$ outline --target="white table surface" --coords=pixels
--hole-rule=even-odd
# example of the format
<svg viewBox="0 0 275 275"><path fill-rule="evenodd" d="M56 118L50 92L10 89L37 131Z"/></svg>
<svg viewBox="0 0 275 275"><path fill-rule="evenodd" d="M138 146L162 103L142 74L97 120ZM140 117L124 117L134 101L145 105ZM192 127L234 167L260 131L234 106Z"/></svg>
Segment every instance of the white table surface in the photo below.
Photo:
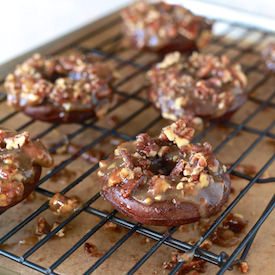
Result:
<svg viewBox="0 0 275 275"><path fill-rule="evenodd" d="M0 7L1 11L0 20L0 35L1 39L0 50L0 64L4 63L17 56L28 51L95 20L127 4L131 0L0 0ZM170 2L180 3L197 13L214 17L237 21L247 21L265 28L275 29L275 0L208 0L206 5L197 0L170 0ZM238 7L238 11L222 8L223 3L234 8ZM242 10L247 10L255 14L251 15L247 14L243 15Z"/></svg>
<svg viewBox="0 0 275 275"><path fill-rule="evenodd" d="M74 30L110 13L115 10L127 4L130 0L0 0L0 35L1 39L0 50L0 64L5 62L23 53L39 46L73 30Z"/></svg>

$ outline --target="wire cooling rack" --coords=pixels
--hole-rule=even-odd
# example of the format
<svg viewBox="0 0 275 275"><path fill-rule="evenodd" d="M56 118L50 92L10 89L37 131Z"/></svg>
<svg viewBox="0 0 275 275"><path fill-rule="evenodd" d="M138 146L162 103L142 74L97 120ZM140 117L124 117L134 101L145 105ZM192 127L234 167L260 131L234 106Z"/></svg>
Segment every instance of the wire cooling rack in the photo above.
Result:
<svg viewBox="0 0 275 275"><path fill-rule="evenodd" d="M224 252L216 253L198 248L202 243L255 184L270 184L275 181L274 177L262 178L263 173L270 167L275 158L274 154L266 160L263 166L259 168L256 176L252 177L235 169L255 148L264 138L275 139L275 133L271 131L274 126L274 121L264 130L249 125L252 120L267 108L275 109L275 90L271 91L265 99L253 95L255 91L264 91L265 84L269 81L272 75L265 72L261 67L260 48L261 42L275 35L257 29L224 22L216 22L216 28L218 33L207 48L206 52L211 48L215 54L220 55L234 50L232 61L242 60L244 55L250 55L249 62L243 66L246 73L257 73L259 77L249 87L249 101L253 103L254 108L237 123L230 121L212 121L207 127L194 141L197 142L218 125L226 127L231 130L215 148L213 152L217 153L227 144L242 131L253 134L256 138L231 165L229 172L240 179L246 180L247 184L229 205L220 215L196 244L192 245L172 237L173 233L177 231L178 227L172 227L164 235L138 223L134 223L118 216L116 210L107 213L92 205L100 198L100 193L95 193L84 203L82 207L64 220L51 232L31 247L22 255L17 255L5 249L3 245L12 237L19 232L27 225L48 209L48 200L15 226L0 237L0 255L4 256L23 265L45 274L59 274L56 270L81 246L92 236L103 228L104 224L109 221L127 229L126 233L108 250L83 273L90 274L95 271L117 250L126 243L133 234L137 233L155 240L155 244L140 258L134 264L127 274L132 274L139 270L146 261L162 246L168 246L186 252L193 252L195 256L205 260L210 263L219 266L218 274L222 274L227 270L231 270L234 265L245 259L255 237L262 224L275 207L275 195L267 205L265 209L248 233L230 255ZM119 109L122 105L131 100L139 102L140 107L113 127L103 127L98 125L96 119L79 123L79 127L68 135L68 141L90 129L96 130L101 135L85 146L75 155L62 162L51 171L40 179L36 192L48 198L55 194L49 189L42 186L56 174L77 160L80 155L99 144L112 135L125 140L131 140L136 136L122 133L120 129L128 123L132 121L150 107L149 102L142 96L145 86L143 82L134 91L128 92L123 91L119 88L145 72L155 62L161 58L144 52L138 52L121 46L122 33L111 30L120 28L121 19L117 15L107 19L104 23L80 36L54 51L48 50L49 54L58 54L73 50L85 53L94 53L99 55L107 61L113 61L116 65L115 69L130 68L131 73L121 77L114 86L114 90L120 99L109 112ZM31 256L41 247L54 237L56 233L84 212L99 217L100 221L79 238L71 247L49 266L42 266L30 260ZM78 185L98 168L98 164L95 164L59 192L65 194ZM42 138L61 127L58 123L47 124L35 138ZM149 130L157 124L162 119L159 115L150 122L150 118L136 134ZM6 124L19 113L12 111L0 118L0 124ZM24 130L36 122L29 118L24 124L16 126L18 131ZM184 262L179 262L169 274L177 274ZM63 140L50 148L52 153L65 144ZM5 103L5 94L2 88L0 95L0 107ZM105 38L98 42L98 36L106 33ZM130 57L124 54L128 50L132 51ZM1 212L0 218L5 213Z"/></svg>

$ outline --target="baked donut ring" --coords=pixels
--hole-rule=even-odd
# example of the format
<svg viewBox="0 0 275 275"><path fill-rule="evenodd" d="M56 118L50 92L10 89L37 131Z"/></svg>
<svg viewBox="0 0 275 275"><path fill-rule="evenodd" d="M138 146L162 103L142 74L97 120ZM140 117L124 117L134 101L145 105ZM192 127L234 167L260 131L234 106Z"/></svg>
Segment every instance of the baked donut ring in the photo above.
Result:
<svg viewBox="0 0 275 275"><path fill-rule="evenodd" d="M146 134L141 134L137 136L135 141L122 143L108 159L100 162L100 169L98 173L102 183L101 194L107 200L119 211L125 215L141 223L154 225L171 226L194 222L203 217L208 217L219 211L228 198L230 191L230 178L225 166L221 164L212 152L210 143L196 144L189 143L194 133L194 129L187 127L182 119L162 129L159 137L153 138Z"/></svg>
<svg viewBox="0 0 275 275"><path fill-rule="evenodd" d="M230 65L227 56L220 57L202 54L195 52L186 60L179 52L174 52L166 55L163 61L155 65L147 74L150 84L148 91L150 100L161 112L163 117L172 120L183 119L197 117L215 119L231 114L241 106L247 100L247 94L245 90L247 79L239 64Z"/></svg>
<svg viewBox="0 0 275 275"><path fill-rule="evenodd" d="M27 115L35 119L50 122L78 122L94 116L101 117L106 113L110 106L112 101L113 93L109 86L110 81L113 79L113 75L109 67L101 63L93 56L88 56L77 54L72 54L68 56L49 58L42 57L40 54L34 54L31 58L27 60L22 64L17 66L15 71L7 76L5 82L5 86L7 93L7 103L12 106L17 110L21 110Z"/></svg>
<svg viewBox="0 0 275 275"><path fill-rule="evenodd" d="M18 203L28 196L34 189L40 177L41 171L41 167L49 167L52 165L53 161L49 153L39 140L35 141L31 141L30 137L28 132L18 133L1 127L0 130L0 210L4 210Z"/></svg>
<svg viewBox="0 0 275 275"><path fill-rule="evenodd" d="M142 49L165 53L173 51L187 52L195 49L199 49L207 45L212 35L211 31L212 27L212 22L202 17L195 15L183 7L178 5L171 5L163 2L151 3L147 1L137 1L122 11L121 15L123 20L123 31L125 38L125 42L139 49Z"/></svg>
<svg viewBox="0 0 275 275"><path fill-rule="evenodd" d="M268 70L275 72L275 42L268 44L265 48L262 53L265 64Z"/></svg>

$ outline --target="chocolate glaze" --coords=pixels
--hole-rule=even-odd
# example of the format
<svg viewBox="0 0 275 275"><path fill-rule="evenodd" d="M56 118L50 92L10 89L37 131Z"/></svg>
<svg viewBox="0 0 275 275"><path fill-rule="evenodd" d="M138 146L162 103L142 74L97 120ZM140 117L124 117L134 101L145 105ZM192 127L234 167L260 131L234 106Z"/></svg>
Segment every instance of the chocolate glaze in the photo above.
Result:
<svg viewBox="0 0 275 275"><path fill-rule="evenodd" d="M211 151L210 145L189 144L181 145L183 140L188 137L187 130L179 127L180 121L165 128L159 138L151 138L145 134L138 135L137 141L122 143L108 159L100 163L101 168L98 174L102 180L102 186L101 193L114 207L125 215L130 217L142 223L157 225L177 225L194 222L198 220L202 217L208 217L216 213L226 201L230 192L230 178L224 167L216 158ZM178 135L179 139L175 138L176 145L172 141L171 130ZM145 142L141 145L141 139ZM181 167L181 163L184 163L184 167ZM179 135L177 131L181 131Z"/></svg>
<svg viewBox="0 0 275 275"><path fill-rule="evenodd" d="M145 205L132 198L122 198L121 191L119 187L112 187L107 189L109 190L103 189L101 192L102 196L110 202L113 206L116 209L123 214L141 223L154 225L169 226L179 225L187 223L191 223L196 221L200 219L200 215L197 206L191 203L187 202L182 202L175 205L170 201L160 202L155 202L151 205Z"/></svg>
<svg viewBox="0 0 275 275"><path fill-rule="evenodd" d="M23 113L31 117L36 120L38 120L50 122L64 122L62 123L71 122L76 122L83 121L87 119L95 116L95 112L94 109L78 110L67 112L66 112L62 109L56 106L46 103L48 104L37 106L27 106L23 109Z"/></svg>

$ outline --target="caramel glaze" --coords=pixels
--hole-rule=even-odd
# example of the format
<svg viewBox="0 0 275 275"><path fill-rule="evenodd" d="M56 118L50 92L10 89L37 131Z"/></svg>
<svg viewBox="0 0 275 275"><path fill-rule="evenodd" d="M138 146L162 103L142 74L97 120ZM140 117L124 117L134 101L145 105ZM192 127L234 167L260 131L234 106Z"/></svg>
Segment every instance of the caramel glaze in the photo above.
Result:
<svg viewBox="0 0 275 275"><path fill-rule="evenodd" d="M225 56L220 58L210 55L206 55L195 52L186 60L178 51L165 56L164 60L153 67L147 74L150 84L148 91L150 99L157 109L161 110L162 116L165 118L175 120L188 117L197 117L216 119L232 113L245 103L247 96L245 89L247 80L239 64L229 65L229 59Z"/></svg>
<svg viewBox="0 0 275 275"><path fill-rule="evenodd" d="M4 210L16 204L28 196L34 189L40 177L41 171L41 167L49 167L52 163L52 159L46 148L42 144L40 141L31 141L28 133L26 132L19 134L8 129L0 128L0 210Z"/></svg>
<svg viewBox="0 0 275 275"><path fill-rule="evenodd" d="M176 50L182 52L186 52L201 48L207 45L211 37L212 22L202 17L194 15L190 11L179 5L171 5L163 2L153 3L149 3L146 1L137 1L122 11L121 15L123 20L123 32L125 36L125 42L134 46L139 49L154 51L164 54Z"/></svg>
<svg viewBox="0 0 275 275"><path fill-rule="evenodd" d="M21 110L27 115L39 120L53 122L72 122L81 121L94 116L100 117L104 115L110 107L113 95L112 91L109 87L109 82L112 80L113 76L110 68L102 63L93 56L88 56L73 54L65 57L47 58L43 57L39 54L34 54L31 58L27 60L22 64L17 66L15 72L8 75L5 81L5 87L7 91L7 102L17 110Z"/></svg>
<svg viewBox="0 0 275 275"><path fill-rule="evenodd" d="M158 225L178 225L193 222L203 217L208 217L216 213L227 200L230 190L230 179L225 167L217 159L212 152L209 144L195 144L187 143L183 146L183 139L188 140L181 134L185 131L183 126L179 131L177 128L181 121L179 121L163 129L162 134L157 138L152 138L145 134L138 135L136 141L123 143L117 147L114 153L107 160L100 163L101 168L98 173L102 180L102 187L101 194L117 209L124 214L142 223ZM180 133L178 138L173 138L173 132L175 136Z"/></svg>

